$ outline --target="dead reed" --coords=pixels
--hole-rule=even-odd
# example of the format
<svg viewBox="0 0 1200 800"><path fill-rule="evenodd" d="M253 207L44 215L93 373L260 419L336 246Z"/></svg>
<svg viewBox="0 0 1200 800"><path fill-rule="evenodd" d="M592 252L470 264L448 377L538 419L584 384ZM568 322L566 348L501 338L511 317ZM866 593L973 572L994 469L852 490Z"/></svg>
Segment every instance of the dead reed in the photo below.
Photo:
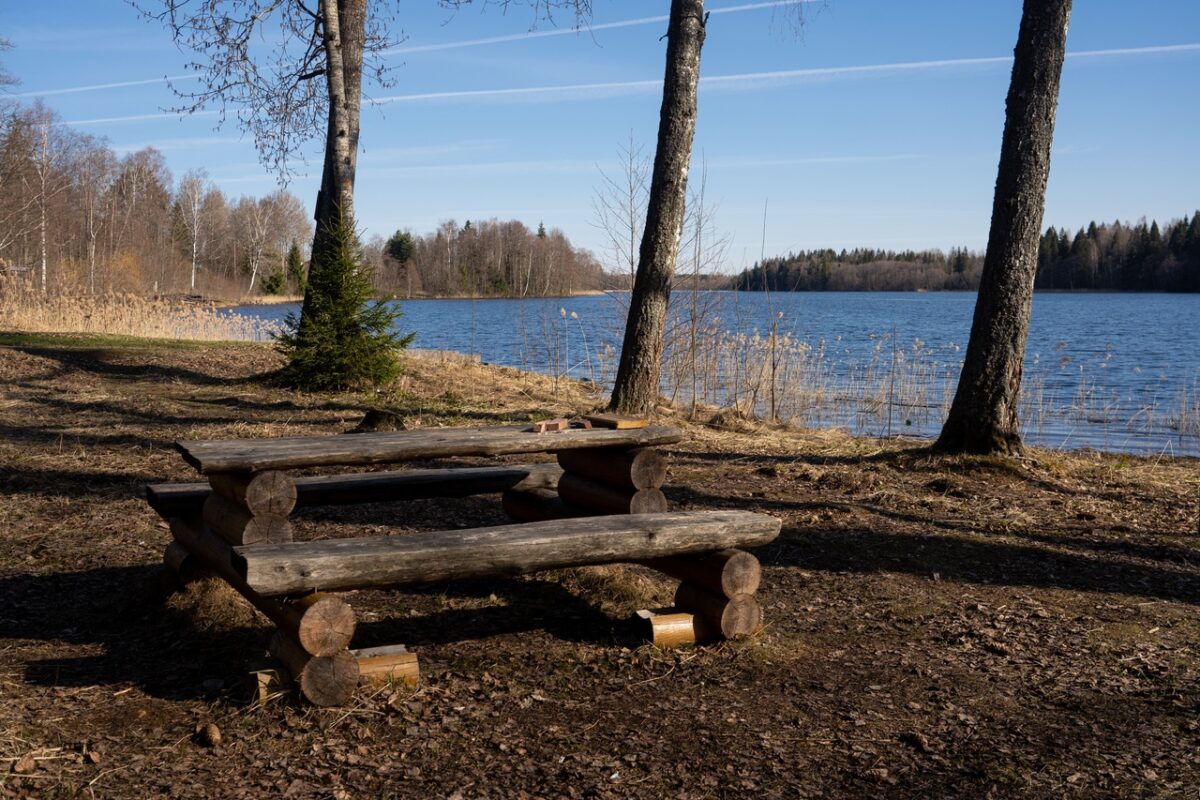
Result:
<svg viewBox="0 0 1200 800"><path fill-rule="evenodd" d="M208 341L263 341L269 339L276 327L272 324L201 304L181 303L111 292L99 294L54 293L44 294L27 281L0 278L0 329L37 333L95 333L150 338Z"/></svg>

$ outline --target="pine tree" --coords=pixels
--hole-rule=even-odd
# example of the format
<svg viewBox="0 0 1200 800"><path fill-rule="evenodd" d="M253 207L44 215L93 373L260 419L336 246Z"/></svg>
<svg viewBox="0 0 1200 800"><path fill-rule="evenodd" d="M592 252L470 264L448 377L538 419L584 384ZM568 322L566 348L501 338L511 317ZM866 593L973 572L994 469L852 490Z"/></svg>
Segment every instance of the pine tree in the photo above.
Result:
<svg viewBox="0 0 1200 800"><path fill-rule="evenodd" d="M288 315L285 332L277 338L277 346L288 358L288 363L279 375L285 385L312 391L387 384L400 372L395 350L409 346L414 334L402 335L393 330L401 312L377 301L369 303L372 292L371 275L356 234L349 221L339 215L318 239L319 247L313 254L308 298L310 306L302 325L294 313Z"/></svg>

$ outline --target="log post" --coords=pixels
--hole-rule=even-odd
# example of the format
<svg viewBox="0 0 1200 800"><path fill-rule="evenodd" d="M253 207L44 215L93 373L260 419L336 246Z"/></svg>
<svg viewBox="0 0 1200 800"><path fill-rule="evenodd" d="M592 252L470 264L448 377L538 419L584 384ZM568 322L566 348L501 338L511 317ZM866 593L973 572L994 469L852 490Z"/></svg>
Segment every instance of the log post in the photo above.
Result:
<svg viewBox="0 0 1200 800"><path fill-rule="evenodd" d="M661 490L654 488L634 491L615 487L566 471L560 479L558 485L558 493L566 502L603 514L638 514L666 512L668 507L666 499Z"/></svg>
<svg viewBox="0 0 1200 800"><path fill-rule="evenodd" d="M228 543L239 546L266 543L283 543L292 541L292 526L286 517L275 514L254 515L221 494L214 492L203 503L203 518L208 527Z"/></svg>
<svg viewBox="0 0 1200 800"><path fill-rule="evenodd" d="M666 480L667 461L660 451L652 448L640 448L625 450L608 448L560 451L557 455L558 463L566 472L575 474L619 488L629 490L660 489Z"/></svg>
<svg viewBox="0 0 1200 800"><path fill-rule="evenodd" d="M286 517L295 507L297 500L297 489L295 480L285 473L273 470L254 473L248 472L214 473L208 476L213 490L256 516L272 514Z"/></svg>
<svg viewBox="0 0 1200 800"><path fill-rule="evenodd" d="M734 638L751 635L761 627L763 615L761 607L753 596L741 595L731 598L727 598L712 594L700 588L683 582L676 592L674 605L678 608L704 618L705 623L725 638Z"/></svg>
<svg viewBox="0 0 1200 800"><path fill-rule="evenodd" d="M420 672L417 654L408 652L404 644L380 647L351 650L350 654L356 659L359 668L360 682L375 684L389 682L399 682L415 688L419 684Z"/></svg>
<svg viewBox="0 0 1200 800"><path fill-rule="evenodd" d="M283 623L280 628L287 631L308 654L316 656L331 656L340 651L347 649L356 628L356 616L350 605L340 598L329 594L316 593L279 604Z"/></svg>
<svg viewBox="0 0 1200 800"><path fill-rule="evenodd" d="M702 589L712 594L729 598L741 595L753 595L759 587L761 580L761 566L755 555L734 548L713 553L697 556L671 556L644 562L648 566L667 575Z"/></svg>
<svg viewBox="0 0 1200 800"><path fill-rule="evenodd" d="M272 637L270 648L271 654L285 666L302 695L314 705L325 707L343 705L350 700L358 684L359 676L359 663L346 649L331 656L312 656L288 636L278 630Z"/></svg>
<svg viewBox="0 0 1200 800"><path fill-rule="evenodd" d="M348 647L356 626L356 619L352 608L341 599L331 595L315 593L293 600L278 600L262 596L248 585L233 569L231 563L232 550L228 545L205 530L198 519L172 518L171 523L172 534L188 555L184 562L197 561L199 566L224 580L270 620L294 639L311 655L328 656Z"/></svg>

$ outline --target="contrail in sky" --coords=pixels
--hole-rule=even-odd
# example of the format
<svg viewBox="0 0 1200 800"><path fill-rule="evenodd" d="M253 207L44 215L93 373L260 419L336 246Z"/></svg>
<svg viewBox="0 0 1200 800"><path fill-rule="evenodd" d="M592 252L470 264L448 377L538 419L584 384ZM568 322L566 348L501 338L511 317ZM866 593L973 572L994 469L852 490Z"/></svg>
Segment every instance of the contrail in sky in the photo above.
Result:
<svg viewBox="0 0 1200 800"><path fill-rule="evenodd" d="M394 48L383 52L385 55L418 53L509 42L545 37L585 33L595 31L644 25L668 21L669 17L665 15L604 23L578 28L558 28L541 31L529 31L519 34ZM41 97L124 88L175 81L194 80L203 77L198 72L159 78L89 85L18 93L15 97ZM796 2L809 3L815 0L771 0L767 2L749 3L710 10L709 14L739 13L795 4Z"/></svg>
<svg viewBox="0 0 1200 800"><path fill-rule="evenodd" d="M951 68L1008 64L1012 62L1012 56L985 57L933 60L884 64L813 68L701 77L701 86L751 85L794 80L815 80L857 76L868 77ZM369 101L374 105L435 100L494 99L569 95L572 100L583 94L594 95L607 93L624 94L661 89L662 79L643 80L551 86L449 91L380 97ZM1107 58L1200 51L1200 43L1072 52L1067 54L1067 60ZM179 118L178 114L158 113L70 121L66 124L78 125L143 121L156 119ZM214 116L219 112L203 111L189 116Z"/></svg>
<svg viewBox="0 0 1200 800"><path fill-rule="evenodd" d="M1011 55L866 65L814 68L701 77L700 86L717 86L733 84L756 84L792 80L834 78L860 75L872 76L950 68L1007 64L1012 62ZM453 100L570 94L573 98L581 94L632 93L661 88L661 79L550 86L435 92L381 97L370 101L376 105L427 100ZM1174 45L1083 51L1066 54L1068 59L1098 58L1200 51L1200 42Z"/></svg>
<svg viewBox="0 0 1200 800"><path fill-rule="evenodd" d="M576 28L559 28L528 31L523 33L422 45L401 46L384 51L385 55L411 54L519 41L529 39L569 35L587 34L591 32L660 23L669 21L669 15L654 16L583 26ZM738 13L796 4L797 2L808 3L816 0L771 0L767 2L758 2L720 8L710 9L709 14Z"/></svg>
<svg viewBox="0 0 1200 800"><path fill-rule="evenodd" d="M199 74L187 74L151 79L138 80L80 86L40 91L29 91L16 94L15 97L42 97L75 93L81 93L154 84L172 81L192 80L199 78Z"/></svg>

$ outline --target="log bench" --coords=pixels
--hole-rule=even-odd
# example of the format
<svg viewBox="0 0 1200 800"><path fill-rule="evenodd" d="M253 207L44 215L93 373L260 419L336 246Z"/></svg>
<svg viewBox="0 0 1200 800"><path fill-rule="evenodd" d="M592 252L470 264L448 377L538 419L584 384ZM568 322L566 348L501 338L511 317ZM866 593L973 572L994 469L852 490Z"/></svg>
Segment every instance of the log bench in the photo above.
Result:
<svg viewBox="0 0 1200 800"><path fill-rule="evenodd" d="M401 646L351 650L357 619L351 606L332 592L521 574L564 567L639 562L680 580L671 637L690 624L692 639L743 636L761 626L762 613L754 596L762 574L756 558L740 549L762 545L777 537L781 523L772 517L740 511L669 512L662 490L667 462L655 446L678 442L683 435L671 426L649 425L629 430L573 429L538 434L525 427L453 428L366 434L176 443L177 450L208 482L148 485L147 500L169 523L173 538L163 560L182 581L213 575L231 585L278 627L270 648L305 697L317 705L345 704L360 680L374 675L416 681L416 657ZM294 542L289 516L296 507L448 497L502 493L504 509L518 524L356 538ZM555 453L559 462L295 477L288 471L316 467L373 465L434 458L531 454Z"/></svg>

